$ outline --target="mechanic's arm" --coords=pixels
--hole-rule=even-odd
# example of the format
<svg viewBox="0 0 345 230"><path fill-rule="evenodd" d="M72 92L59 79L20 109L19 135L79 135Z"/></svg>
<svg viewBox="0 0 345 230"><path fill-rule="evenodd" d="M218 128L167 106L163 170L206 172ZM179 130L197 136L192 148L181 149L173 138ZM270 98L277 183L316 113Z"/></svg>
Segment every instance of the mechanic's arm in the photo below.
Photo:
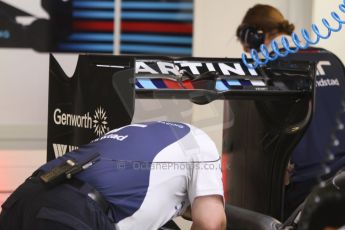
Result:
<svg viewBox="0 0 345 230"><path fill-rule="evenodd" d="M208 196L200 196L195 198L192 205L192 211L191 211L193 223L191 230L226 230L226 217L224 208L223 197L219 195L210 195Z"/></svg>

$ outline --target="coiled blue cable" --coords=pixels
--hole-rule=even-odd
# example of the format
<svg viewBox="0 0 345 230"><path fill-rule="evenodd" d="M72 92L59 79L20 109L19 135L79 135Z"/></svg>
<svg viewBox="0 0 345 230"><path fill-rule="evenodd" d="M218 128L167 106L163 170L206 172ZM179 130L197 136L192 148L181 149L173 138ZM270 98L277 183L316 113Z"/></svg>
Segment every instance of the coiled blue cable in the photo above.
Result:
<svg viewBox="0 0 345 230"><path fill-rule="evenodd" d="M328 30L326 34L322 34L316 24L312 24L311 27L312 31L316 34L316 38L314 42L306 29L302 29L301 32L302 36L305 40L305 44L303 45L301 40L295 32L292 33L291 37L295 47L292 48L290 45L287 37L283 36L281 40L283 50L281 50L276 40L274 40L269 44L271 44L272 52L263 44L260 45L260 51L264 59L260 59L258 50L251 49L250 53L253 60L253 64L247 62L247 56L244 52L242 55L242 61L248 68L252 69L265 65L270 61L273 61L281 57L285 57L290 54L298 52L301 49L307 49L311 45L315 45L319 43L320 39L327 39L331 36L332 32L336 32L340 31L345 23L336 12L332 11L331 14L332 18L338 23L338 27L332 27L327 20L323 18L322 21L323 24ZM339 10L345 14L345 0L343 0L343 3L339 5Z"/></svg>

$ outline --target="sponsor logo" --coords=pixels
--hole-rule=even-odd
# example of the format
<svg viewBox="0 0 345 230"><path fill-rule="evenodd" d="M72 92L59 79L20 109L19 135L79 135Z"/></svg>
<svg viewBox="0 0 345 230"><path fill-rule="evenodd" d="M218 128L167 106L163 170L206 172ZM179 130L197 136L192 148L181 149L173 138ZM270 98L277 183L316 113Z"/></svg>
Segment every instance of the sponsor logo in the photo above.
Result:
<svg viewBox="0 0 345 230"><path fill-rule="evenodd" d="M122 136L124 135L112 134L109 134L105 135L101 137L94 140L94 141L92 142L101 140L106 139L111 139L119 141L121 141L125 140L128 136L129 135L126 135Z"/></svg>
<svg viewBox="0 0 345 230"><path fill-rule="evenodd" d="M108 125L107 118L105 110L101 107L100 107L96 109L94 116L93 125L94 131L97 136L100 136L104 134L109 131L109 127L106 125Z"/></svg>
<svg viewBox="0 0 345 230"><path fill-rule="evenodd" d="M72 114L61 112L63 111L59 108L54 109L53 117L54 123L57 125L67 126L74 127L89 129L94 129L94 133L98 136L102 136L104 134L109 131L106 112L102 107L98 107L95 111L93 116L90 115L90 111L82 115Z"/></svg>
<svg viewBox="0 0 345 230"><path fill-rule="evenodd" d="M328 79L330 78L325 79L321 78L321 79L316 81L316 86L319 87L335 86L340 86L339 80L337 79Z"/></svg>
<svg viewBox="0 0 345 230"><path fill-rule="evenodd" d="M326 75L324 68L324 66L331 66L331 65L330 61L320 61L318 62L316 67L317 67L316 75L318 76L322 76Z"/></svg>
<svg viewBox="0 0 345 230"><path fill-rule="evenodd" d="M59 144L53 143L53 149L55 157L56 158L57 158L61 156L68 152L78 149L78 147L76 146L61 144Z"/></svg>
<svg viewBox="0 0 345 230"><path fill-rule="evenodd" d="M136 74L141 75L149 74L152 75L164 75L181 76L185 70L186 71L194 75L199 75L206 72L217 72L221 75L230 76L258 76L257 72L253 69L249 69L240 62L236 63L208 62L184 61L173 61L167 62L155 60L137 60L136 63L136 69L135 67Z"/></svg>
<svg viewBox="0 0 345 230"><path fill-rule="evenodd" d="M178 128L183 129L184 127L182 124L174 123L163 121L158 121L158 123L160 123L171 126L178 127Z"/></svg>
<svg viewBox="0 0 345 230"><path fill-rule="evenodd" d="M339 80L336 78L321 78L318 80L316 80L316 86L319 87L337 86L340 86ZM317 70L316 75L319 76L324 76L328 77L326 71L325 72L325 67L330 68L332 66L330 61L319 61L317 64Z"/></svg>

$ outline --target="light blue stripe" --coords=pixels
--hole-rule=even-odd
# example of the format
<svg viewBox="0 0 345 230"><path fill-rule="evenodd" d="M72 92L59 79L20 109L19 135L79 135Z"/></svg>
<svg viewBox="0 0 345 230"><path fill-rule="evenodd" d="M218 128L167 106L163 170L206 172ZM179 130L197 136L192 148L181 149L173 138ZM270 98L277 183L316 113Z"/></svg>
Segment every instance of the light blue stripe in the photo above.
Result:
<svg viewBox="0 0 345 230"><path fill-rule="evenodd" d="M179 10L192 10L193 8L193 4L191 3L182 3L184 2L179 3L159 2L123 2L122 1L121 6L123 9L160 9Z"/></svg>
<svg viewBox="0 0 345 230"><path fill-rule="evenodd" d="M152 82L150 79L138 79L139 83L145 88L143 89L157 89L157 88Z"/></svg>
<svg viewBox="0 0 345 230"><path fill-rule="evenodd" d="M151 35L131 34L122 34L121 37L121 41L126 42L146 42L165 43L182 44L186 44L191 45L192 43L192 38L187 36L167 36Z"/></svg>
<svg viewBox="0 0 345 230"><path fill-rule="evenodd" d="M104 1L79 1L75 0L72 2L72 6L76 8L85 8L102 9L114 9L114 2Z"/></svg>
<svg viewBox="0 0 345 230"><path fill-rule="evenodd" d="M121 5L122 9L149 9L176 10L192 10L193 8L193 3L182 3L184 2L179 3L159 2L122 2ZM114 2L104 1L90 1L74 0L72 4L73 7L78 8L84 8L103 9L114 9Z"/></svg>
<svg viewBox="0 0 345 230"><path fill-rule="evenodd" d="M113 45L111 44L101 44L85 43L81 44L75 43L62 43L60 44L59 45L59 49L63 51L74 51L93 52L105 52L112 53L113 51Z"/></svg>
<svg viewBox="0 0 345 230"><path fill-rule="evenodd" d="M109 42L113 42L114 37L112 33L74 33L68 37L68 40L75 41L92 41Z"/></svg>
<svg viewBox="0 0 345 230"><path fill-rule="evenodd" d="M192 52L191 48L177 47L154 46L152 46L146 45L148 46L142 45L121 45L121 47L120 48L122 53L131 52L138 53L149 53L154 54L152 53L159 54L175 54L186 55L190 55L193 53Z"/></svg>
<svg viewBox="0 0 345 230"><path fill-rule="evenodd" d="M227 83L231 86L241 86L241 83L237 80L227 80Z"/></svg>
<svg viewBox="0 0 345 230"><path fill-rule="evenodd" d="M112 11L99 11L81 10L75 10L77 11L73 11L73 17L76 18L80 18L97 19L113 19L114 17L114 12Z"/></svg>
<svg viewBox="0 0 345 230"><path fill-rule="evenodd" d="M139 89L141 88L136 85L135 86L135 89Z"/></svg>
<svg viewBox="0 0 345 230"><path fill-rule="evenodd" d="M121 15L122 19L151 19L151 20L155 19L160 20L179 21L192 21L193 19L193 14L189 13L163 13L143 12L123 12Z"/></svg>
<svg viewBox="0 0 345 230"><path fill-rule="evenodd" d="M228 87L227 88L221 80L217 80L216 83L216 88L215 86L216 90L221 91L228 91L229 90Z"/></svg>
<svg viewBox="0 0 345 230"><path fill-rule="evenodd" d="M123 12L121 15L122 19L136 19L141 20L139 19L158 20L179 21L192 21L194 16L190 13L163 13L141 12ZM110 11L100 11L80 10L75 10L77 11L73 11L73 17L76 18L101 19L114 19L114 12Z"/></svg>

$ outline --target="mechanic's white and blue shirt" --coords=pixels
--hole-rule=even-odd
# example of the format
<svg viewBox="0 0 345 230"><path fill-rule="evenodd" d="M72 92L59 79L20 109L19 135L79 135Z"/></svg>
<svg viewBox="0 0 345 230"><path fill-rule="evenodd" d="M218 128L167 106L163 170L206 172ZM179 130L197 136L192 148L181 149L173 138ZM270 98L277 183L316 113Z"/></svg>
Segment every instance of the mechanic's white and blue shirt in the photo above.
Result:
<svg viewBox="0 0 345 230"><path fill-rule="evenodd" d="M109 132L105 135L98 139L43 166L45 170L56 164L71 157L77 159L78 155L97 152L101 154L100 159L95 165L76 175L76 177L92 185L111 203L114 210L117 229L157 229L175 216L181 215L187 207L197 196L214 195L223 195L223 188L221 178L220 158L215 145L208 135L201 130L187 124L161 121L129 125Z"/></svg>

